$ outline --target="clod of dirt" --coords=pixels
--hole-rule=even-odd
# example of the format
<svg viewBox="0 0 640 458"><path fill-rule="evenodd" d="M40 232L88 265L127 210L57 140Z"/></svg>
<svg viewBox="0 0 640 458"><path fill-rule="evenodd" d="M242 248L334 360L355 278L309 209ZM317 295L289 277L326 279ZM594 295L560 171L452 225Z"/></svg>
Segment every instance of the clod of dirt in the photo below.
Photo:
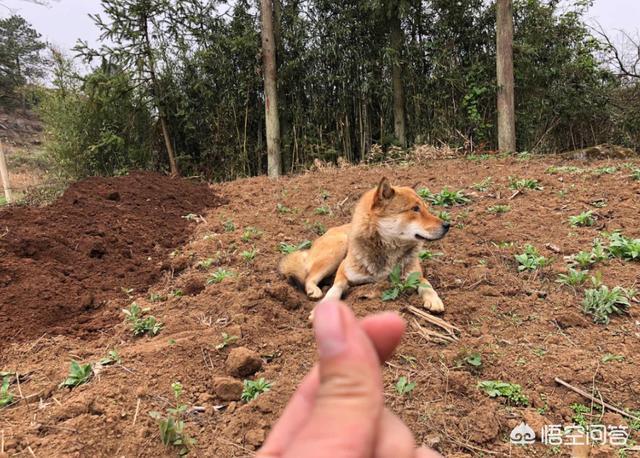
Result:
<svg viewBox="0 0 640 458"><path fill-rule="evenodd" d="M302 302L298 296L292 290L292 288L286 285L282 285L278 286L272 287L265 289L266 294L278 302L286 309L291 311L296 310L302 307Z"/></svg>
<svg viewBox="0 0 640 458"><path fill-rule="evenodd" d="M218 398L224 401L236 401L240 400L243 389L243 383L231 377L218 377L213 380L213 388L214 392Z"/></svg>
<svg viewBox="0 0 640 458"><path fill-rule="evenodd" d="M226 369L229 374L238 377L246 377L252 375L262 368L262 360L257 353L244 347L240 347L238 348L234 348L229 354L226 361Z"/></svg>
<svg viewBox="0 0 640 458"><path fill-rule="evenodd" d="M555 317L555 320L560 328L565 329L571 327L581 327L579 328L587 327L590 323L581 315L575 311L567 311Z"/></svg>
<svg viewBox="0 0 640 458"><path fill-rule="evenodd" d="M257 448L261 446L265 439L265 431L261 429L252 429L247 432L245 436L245 441L247 445Z"/></svg>
<svg viewBox="0 0 640 458"><path fill-rule="evenodd" d="M541 433L544 426L549 423L543 416L534 409L529 408L522 411L523 421L533 429L537 437L540 438Z"/></svg>
<svg viewBox="0 0 640 458"><path fill-rule="evenodd" d="M601 420L601 424L615 426L623 426L627 427L628 425L626 420L619 414L611 412L606 412Z"/></svg>
<svg viewBox="0 0 640 458"><path fill-rule="evenodd" d="M487 402L481 404L467 415L462 421L468 427L467 430L470 431L469 438L473 443L482 444L488 442L496 438L500 431L499 422L496 415L496 409L493 403Z"/></svg>
<svg viewBox="0 0 640 458"><path fill-rule="evenodd" d="M205 286L203 282L194 278L190 278L186 283L183 289L184 294L188 296L193 296L197 295L205 289Z"/></svg>
<svg viewBox="0 0 640 458"><path fill-rule="evenodd" d="M602 446L597 449L592 449L591 453L589 455L590 458L609 458L615 456L616 456L616 452L615 448L611 446L605 445L606 446Z"/></svg>
<svg viewBox="0 0 640 458"><path fill-rule="evenodd" d="M119 192L115 191L111 191L113 192L109 192L106 196L107 199L113 201L120 201L121 197Z"/></svg>

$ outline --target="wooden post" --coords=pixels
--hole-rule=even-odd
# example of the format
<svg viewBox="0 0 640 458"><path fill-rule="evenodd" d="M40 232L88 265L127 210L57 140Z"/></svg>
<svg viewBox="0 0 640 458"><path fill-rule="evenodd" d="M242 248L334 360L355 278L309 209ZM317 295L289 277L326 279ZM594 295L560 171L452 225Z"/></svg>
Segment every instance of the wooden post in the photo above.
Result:
<svg viewBox="0 0 640 458"><path fill-rule="evenodd" d="M0 143L0 177L3 184L4 192L7 203L10 203L12 200L10 185L9 181L9 177L4 150L2 143Z"/></svg>
<svg viewBox="0 0 640 458"><path fill-rule="evenodd" d="M497 0L496 8L497 12L496 34L497 38L497 54L496 58L497 74L498 145L500 152L511 153L516 152L515 112L514 89L513 46L513 9L512 0Z"/></svg>

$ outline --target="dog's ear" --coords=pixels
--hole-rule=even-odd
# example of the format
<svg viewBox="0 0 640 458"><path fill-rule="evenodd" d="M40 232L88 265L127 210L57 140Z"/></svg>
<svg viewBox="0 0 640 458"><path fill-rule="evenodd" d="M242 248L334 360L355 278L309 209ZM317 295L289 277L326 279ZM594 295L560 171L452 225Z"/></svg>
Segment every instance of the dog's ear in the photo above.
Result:
<svg viewBox="0 0 640 458"><path fill-rule="evenodd" d="M420 188L419 187L422 183L423 182L419 181L417 182L412 186L410 187L413 189L417 192Z"/></svg>
<svg viewBox="0 0 640 458"><path fill-rule="evenodd" d="M396 194L386 177L383 177L380 182L376 190L374 200L374 206L381 203L392 198Z"/></svg>

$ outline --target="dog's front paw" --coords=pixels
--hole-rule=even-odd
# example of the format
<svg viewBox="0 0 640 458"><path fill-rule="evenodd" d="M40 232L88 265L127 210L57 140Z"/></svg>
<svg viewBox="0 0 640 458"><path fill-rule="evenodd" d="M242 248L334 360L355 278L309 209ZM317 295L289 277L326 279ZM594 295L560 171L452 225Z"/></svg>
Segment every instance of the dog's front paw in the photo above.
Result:
<svg viewBox="0 0 640 458"><path fill-rule="evenodd" d="M322 290L317 286L313 285L314 286L310 285L311 286L307 286L306 291L308 297L312 299L318 299L322 298L323 294Z"/></svg>
<svg viewBox="0 0 640 458"><path fill-rule="evenodd" d="M424 296L424 307L429 311L435 313L444 313L444 305L441 299L435 291L433 291L428 295Z"/></svg>

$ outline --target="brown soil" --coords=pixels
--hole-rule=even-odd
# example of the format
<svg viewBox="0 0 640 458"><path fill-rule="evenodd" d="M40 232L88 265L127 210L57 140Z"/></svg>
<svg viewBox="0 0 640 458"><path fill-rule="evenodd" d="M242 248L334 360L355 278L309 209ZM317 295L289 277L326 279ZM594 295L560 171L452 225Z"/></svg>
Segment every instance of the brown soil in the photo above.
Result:
<svg viewBox="0 0 640 458"><path fill-rule="evenodd" d="M8 454L46 456L172 456L176 449L163 449L151 411L164 411L172 401L170 383L179 380L184 386L183 403L203 408L189 411L186 430L198 441L192 456L250 456L314 361L314 344L307 317L313 304L276 274L279 242L297 243L314 237L319 224L327 227L346 222L359 195L385 174L397 183L412 184L418 181L436 191L446 187L465 190L473 199L471 204L451 209L454 225L448 236L428 248L443 255L424 262L427 275L446 303L445 319L463 330L459 341L446 345L429 342L410 331L384 372L387 404L407 422L419 442L431 444L450 457L487 456L487 450L499 456L532 457L552 456L552 449L540 444L525 448L509 446L508 433L524 419L533 426L571 423L573 403L591 404L553 381L557 376L620 407L640 410L640 308L634 303L628 315L613 318L609 325L596 325L580 311L582 288L575 290L555 283L556 275L565 270L564 256L588 249L600 231L623 230L627 236L639 237L640 182L631 180L621 161L599 161L591 164L563 162L556 158L524 160L498 159L476 162L461 159L434 161L425 166L362 167L328 170L275 181L260 177L214 186L228 204L209 209L191 237L172 258L166 254L187 232L161 232L177 224L186 224L179 216L202 211L197 203L159 213L141 204L101 221L104 227L141 215L160 218L144 223L137 218L138 230L122 236L123 242L136 235L163 245L158 254L147 244L153 262L135 272L113 266L100 278L80 279L91 271L77 264L77 259L40 245L34 234L21 251L8 251L13 257L37 248L36 266L62 265L72 269L81 285L111 281L96 294L97 301L107 300L98 321L82 322L82 288L66 289L71 306L63 326L40 320L28 327L13 316L9 324L24 328L35 340L7 343L16 333L5 329L0 368L26 375L10 388L19 402L1 412L0 423ZM228 378L227 355L235 347L246 347L262 356L263 366L255 375L273 382L272 390L249 403L223 401L216 394L223 376ZM21 218L26 235L38 233L50 240L49 227L62 227L74 200L102 202L101 207L91 206L94 218L127 201L127 191L137 194L144 189L119 188L120 204L104 199L104 193L82 183L65 197L66 205L48 216ZM132 297L165 324L159 336L135 338L118 311L123 302L119 287L137 288ZM406 315L406 305L420 305L414 294L384 304L379 300L384 284L355 287L346 299L359 317L390 308ZM99 361L111 349L118 349L123 364L105 367L87 384L71 390L56 387L65 378L71 358L87 363ZM480 392L476 387L480 380L502 380L520 384L532 407L511 407ZM632 287L640 277L640 264L611 260L597 264L591 272L601 272L605 284ZM519 273L513 257L527 243L533 244L554 263L536 274ZM614 165L620 168L614 174L548 174L547 166L564 164L593 168ZM508 176L539 178L545 190L522 192L511 199ZM589 208L598 215L597 227L572 229L566 219ZM93 248L94 235L70 225L62 240L89 237L81 250L86 261ZM4 289L13 288L19 301L33 295L33 290L12 285L25 281L18 275L3 279ZM417 384L411 396L401 398L392 387L401 374ZM209 285L206 280L218 266L235 272L235 276ZM473 371L462 360L473 351L482 354L483 368ZM471 185L492 175L493 183L487 191L475 191ZM508 204L512 210L500 216L488 213L488 206ZM253 263L245 262L240 253L253 247L259 251ZM248 225L263 231L259 237L242 239ZM223 332L240 339L219 350ZM143 292L146 286L167 300L153 302ZM606 353L625 356L623 361L602 362ZM183 191L173 204L201 195ZM332 214L316 215L315 208L328 204ZM623 423L624 419L608 415L604 420ZM605 199L605 208L592 207L593 202ZM589 421L601 422L597 409ZM164 275L166 265L173 267L173 275ZM292 211L277 212L278 203ZM563 448L560 456L569 456L570 448ZM210 268L198 263L211 258ZM108 242L103 258L111 256Z"/></svg>
<svg viewBox="0 0 640 458"><path fill-rule="evenodd" d="M90 338L118 321L117 309L105 305L107 301L145 292L148 287L158 281L169 266L166 259L170 251L186 241L189 221L182 216L192 213L196 214L219 203L206 186L167 178L163 176L149 173L135 173L129 176L117 178L93 178L74 184L53 204L44 208L14 207L0 211L1 230L0 247L0 332L4 341L22 340L48 334L60 334Z"/></svg>

